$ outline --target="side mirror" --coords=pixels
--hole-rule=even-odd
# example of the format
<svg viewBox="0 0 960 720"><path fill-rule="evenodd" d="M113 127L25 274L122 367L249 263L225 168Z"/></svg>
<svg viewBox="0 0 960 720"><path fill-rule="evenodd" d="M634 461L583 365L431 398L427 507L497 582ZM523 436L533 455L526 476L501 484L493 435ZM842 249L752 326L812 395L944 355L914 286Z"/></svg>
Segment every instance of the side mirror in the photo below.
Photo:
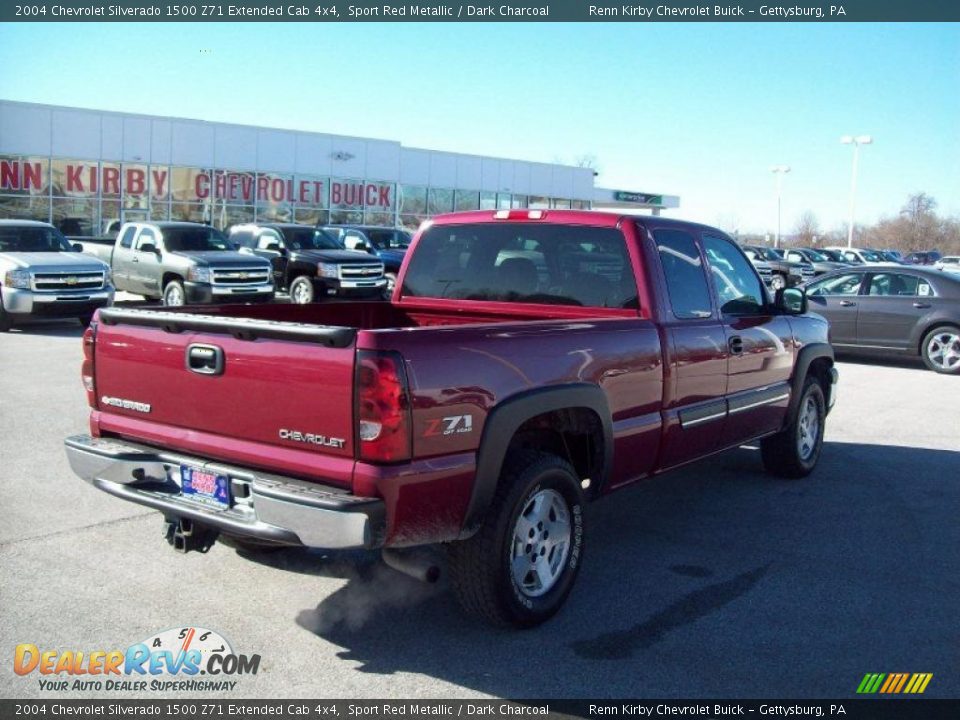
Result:
<svg viewBox="0 0 960 720"><path fill-rule="evenodd" d="M76 252L83 252L83 247L81 243L77 242L72 242L71 245L72 249Z"/></svg>
<svg viewBox="0 0 960 720"><path fill-rule="evenodd" d="M800 315L806 313L808 308L808 303L806 293L802 290L798 288L781 288L776 292L775 301L775 305L782 313L792 315Z"/></svg>
<svg viewBox="0 0 960 720"><path fill-rule="evenodd" d="M146 253L159 253L156 245L152 243L144 243L139 246L138 251Z"/></svg>
<svg viewBox="0 0 960 720"><path fill-rule="evenodd" d="M280 243L277 241L268 241L265 245L263 249L266 251L278 253L278 254L282 253L282 249Z"/></svg>

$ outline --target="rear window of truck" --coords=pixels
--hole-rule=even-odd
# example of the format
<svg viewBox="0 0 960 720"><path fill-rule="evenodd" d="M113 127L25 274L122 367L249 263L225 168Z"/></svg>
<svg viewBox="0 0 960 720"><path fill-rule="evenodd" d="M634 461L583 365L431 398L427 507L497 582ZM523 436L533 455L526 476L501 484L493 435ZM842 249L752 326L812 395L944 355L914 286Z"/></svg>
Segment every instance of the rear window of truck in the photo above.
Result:
<svg viewBox="0 0 960 720"><path fill-rule="evenodd" d="M433 226L424 232L407 268L402 295L414 297L552 304L614 308L638 308L636 280L629 262L624 235L617 229L568 225L540 225L507 222Z"/></svg>

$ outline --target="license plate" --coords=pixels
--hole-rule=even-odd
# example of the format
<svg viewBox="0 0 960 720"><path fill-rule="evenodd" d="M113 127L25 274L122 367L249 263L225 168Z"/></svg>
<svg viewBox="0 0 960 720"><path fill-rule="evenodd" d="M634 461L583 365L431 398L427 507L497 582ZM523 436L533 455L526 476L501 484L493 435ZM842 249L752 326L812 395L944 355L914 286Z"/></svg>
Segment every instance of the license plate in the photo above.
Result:
<svg viewBox="0 0 960 720"><path fill-rule="evenodd" d="M224 507L230 507L229 477L186 466L180 466L182 495L193 499L218 505Z"/></svg>

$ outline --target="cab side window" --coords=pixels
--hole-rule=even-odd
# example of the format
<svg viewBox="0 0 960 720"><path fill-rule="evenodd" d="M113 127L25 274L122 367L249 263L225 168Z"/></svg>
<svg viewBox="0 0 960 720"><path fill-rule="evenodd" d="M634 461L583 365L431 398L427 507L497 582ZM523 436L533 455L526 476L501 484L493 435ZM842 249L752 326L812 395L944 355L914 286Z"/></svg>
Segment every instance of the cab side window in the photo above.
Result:
<svg viewBox="0 0 960 720"><path fill-rule="evenodd" d="M144 228L141 232L137 239L137 250L141 250L145 244L157 245L157 240L154 231L150 228Z"/></svg>
<svg viewBox="0 0 960 720"><path fill-rule="evenodd" d="M121 238L120 242L120 246L128 249L132 247L133 241L135 235L137 230L136 226L129 226L124 232Z"/></svg>
<svg viewBox="0 0 960 720"><path fill-rule="evenodd" d="M786 255L786 260L792 262L796 262L801 263L806 262L806 258L800 253L795 251L788 251Z"/></svg>
<svg viewBox="0 0 960 720"><path fill-rule="evenodd" d="M759 314L764 312L766 298L761 281L749 261L732 242L717 236L703 235L704 248L721 312L732 315Z"/></svg>
<svg viewBox="0 0 960 720"><path fill-rule="evenodd" d="M700 254L692 235L678 230L657 230L653 233L667 285L668 292L674 315L681 319L705 318L712 317L713 313L709 290Z"/></svg>
<svg viewBox="0 0 960 720"><path fill-rule="evenodd" d="M257 241L257 249L262 250L271 250L276 251L283 247L283 243L282 239L278 233L271 229L263 229L260 234Z"/></svg>

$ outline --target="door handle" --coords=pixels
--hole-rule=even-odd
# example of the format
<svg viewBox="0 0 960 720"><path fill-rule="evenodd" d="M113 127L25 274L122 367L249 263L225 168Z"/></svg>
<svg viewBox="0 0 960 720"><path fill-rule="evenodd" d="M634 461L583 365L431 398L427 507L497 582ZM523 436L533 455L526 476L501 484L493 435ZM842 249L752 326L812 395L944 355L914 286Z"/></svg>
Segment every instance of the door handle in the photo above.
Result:
<svg viewBox="0 0 960 720"><path fill-rule="evenodd" d="M913 305L913 307L920 309L928 308L930 307L930 303L915 302L911 304Z"/></svg>
<svg viewBox="0 0 960 720"><path fill-rule="evenodd" d="M728 346L731 353L735 355L739 355L743 353L743 341L741 336L734 335L736 336L731 336L728 340Z"/></svg>
<svg viewBox="0 0 960 720"><path fill-rule="evenodd" d="M844 307L852 307L856 306L856 303L851 301L845 300L841 300L839 304Z"/></svg>
<svg viewBox="0 0 960 720"><path fill-rule="evenodd" d="M132 257L132 262L137 263L140 261L136 255Z"/></svg>

